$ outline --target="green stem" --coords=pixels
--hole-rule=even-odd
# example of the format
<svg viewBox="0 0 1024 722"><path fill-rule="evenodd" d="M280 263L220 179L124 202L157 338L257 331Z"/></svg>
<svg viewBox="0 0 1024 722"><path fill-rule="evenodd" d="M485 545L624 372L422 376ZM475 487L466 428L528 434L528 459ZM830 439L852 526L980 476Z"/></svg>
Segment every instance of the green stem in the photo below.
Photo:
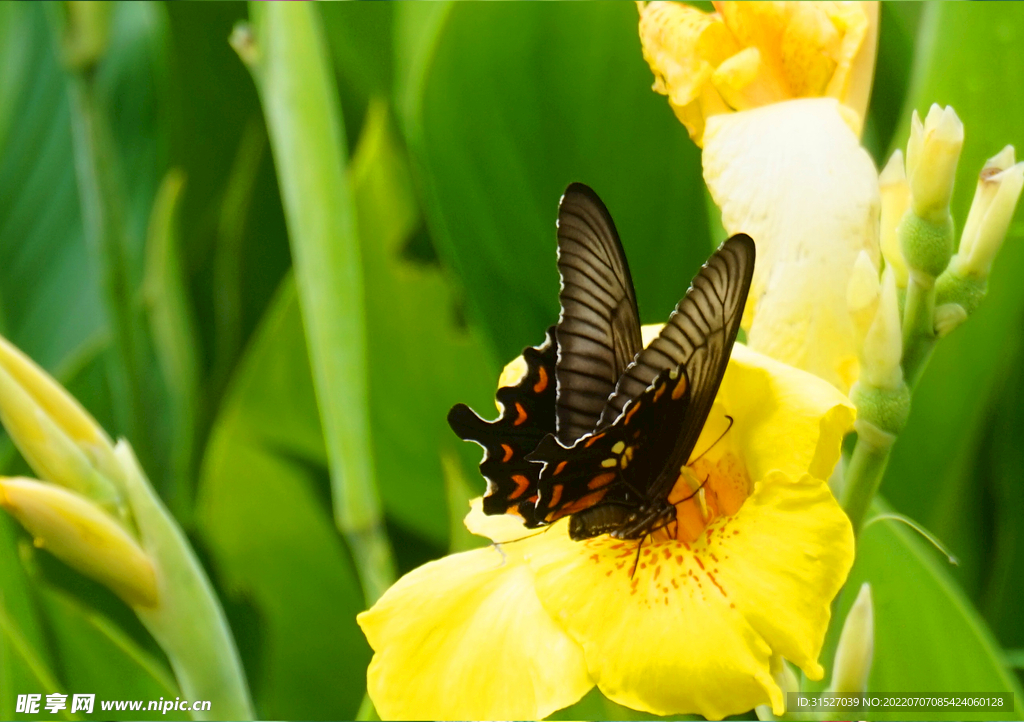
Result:
<svg viewBox="0 0 1024 722"><path fill-rule="evenodd" d="M846 471L845 485L840 502L851 521L855 534L859 532L872 501L881 483L895 436L879 429L869 422L860 419L855 426L859 436Z"/></svg>
<svg viewBox="0 0 1024 722"><path fill-rule="evenodd" d="M121 440L114 451L124 471L127 495L139 532L140 542L151 559L158 579L159 601L154 607L134 606L134 611L167 656L184 697L211 701L211 710L193 713L196 719L254 719L254 711L243 669L226 617L211 584L180 527L154 491L127 443Z"/></svg>
<svg viewBox="0 0 1024 722"><path fill-rule="evenodd" d="M329 462L336 525L349 543L367 602L372 604L395 578L395 568L376 482L370 416L368 349L362 261L353 202L346 172L347 152L337 88L317 9L309 4L250 3L254 32L238 26L231 41L252 72L262 103L282 195L308 349Z"/></svg>
<svg viewBox="0 0 1024 722"><path fill-rule="evenodd" d="M937 339L934 327L935 303L936 295L934 279L919 272L911 272L906 295L906 302L903 321L903 343L904 347L902 365L906 382L912 389L920 377L934 348Z"/></svg>

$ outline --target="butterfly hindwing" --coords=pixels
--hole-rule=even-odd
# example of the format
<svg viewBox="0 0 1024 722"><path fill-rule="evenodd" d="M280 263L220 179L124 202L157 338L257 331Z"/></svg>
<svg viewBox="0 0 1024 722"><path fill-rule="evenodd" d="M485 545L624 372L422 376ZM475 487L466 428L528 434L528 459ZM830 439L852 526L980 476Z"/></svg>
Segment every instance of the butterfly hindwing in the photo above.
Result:
<svg viewBox="0 0 1024 722"><path fill-rule="evenodd" d="M661 472L661 465L674 444L676 432L687 416L690 405L690 389L686 378L675 369L663 371L641 395L627 406L626 411L614 424L601 432L587 435L569 449L550 436L542 440L528 459L545 462L539 480L538 520L546 524L601 504L614 504L634 507L646 500L646 491L651 479Z"/></svg>
<svg viewBox="0 0 1024 722"><path fill-rule="evenodd" d="M566 446L593 430L620 376L642 348L639 319L633 285L619 237L611 216L595 192L586 185L574 183L567 188L560 201L557 224L558 264L561 281L560 300L561 312L556 331L558 345L556 433L558 439Z"/></svg>
<svg viewBox="0 0 1024 722"><path fill-rule="evenodd" d="M476 442L486 450L480 466L481 473L488 481L488 489L483 499L483 507L486 514L514 513L522 516L528 527L537 526L535 508L540 465L526 460L525 456L535 449L541 439L555 432L555 385L554 378L557 349L554 326L547 330L546 340L541 346L524 348L523 357L528 370L516 385L500 388L495 395L503 410L495 421L485 421L464 404L456 404L448 414L449 425L461 439Z"/></svg>

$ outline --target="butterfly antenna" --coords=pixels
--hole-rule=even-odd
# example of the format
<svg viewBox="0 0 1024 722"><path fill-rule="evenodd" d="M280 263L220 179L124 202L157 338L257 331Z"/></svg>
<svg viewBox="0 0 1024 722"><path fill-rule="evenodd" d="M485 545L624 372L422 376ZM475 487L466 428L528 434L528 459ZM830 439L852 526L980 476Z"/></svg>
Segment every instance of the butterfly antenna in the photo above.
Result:
<svg viewBox="0 0 1024 722"><path fill-rule="evenodd" d="M705 455L719 443L729 431L734 423L734 418L726 414L729 424L725 431L706 449L693 459L688 462L687 465L691 465L697 461Z"/></svg>
<svg viewBox="0 0 1024 722"><path fill-rule="evenodd" d="M513 539L499 542L495 541L492 541L492 545L496 547L501 545L514 543L539 536L544 533L549 532L553 525L547 525L545 528L538 532Z"/></svg>
<svg viewBox="0 0 1024 722"><path fill-rule="evenodd" d="M632 580L637 570L639 562L641 550L644 542L649 534L645 534L641 539L639 543L637 548L637 552L633 567L630 575L630 579Z"/></svg>

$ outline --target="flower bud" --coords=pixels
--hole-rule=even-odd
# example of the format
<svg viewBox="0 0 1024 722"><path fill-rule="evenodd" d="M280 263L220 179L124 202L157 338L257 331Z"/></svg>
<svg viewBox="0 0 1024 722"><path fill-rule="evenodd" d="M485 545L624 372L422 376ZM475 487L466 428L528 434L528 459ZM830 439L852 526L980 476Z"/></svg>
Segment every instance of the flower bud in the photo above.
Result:
<svg viewBox="0 0 1024 722"><path fill-rule="evenodd" d="M131 606L154 607L158 599L156 576L151 560L120 522L94 502L78 494L55 485L29 479L0 477L0 505L14 517L33 537L36 546L47 550L77 571L107 586Z"/></svg>
<svg viewBox="0 0 1024 722"><path fill-rule="evenodd" d="M876 315L880 293L879 275L878 269L866 251L861 250L858 255L853 267L847 287L847 305L853 320L861 337L866 334Z"/></svg>
<svg viewBox="0 0 1024 722"><path fill-rule="evenodd" d="M901 367L902 351L902 333L894 270L887 268L882 277L880 297L875 315L864 341L862 352L861 382L877 388L895 390L903 384L903 375Z"/></svg>
<svg viewBox="0 0 1024 722"><path fill-rule="evenodd" d="M120 508L120 467L114 457L112 443L100 426L58 383L5 339L0 336L0 420L28 463L41 478L77 491L111 510Z"/></svg>
<svg viewBox="0 0 1024 722"><path fill-rule="evenodd" d="M999 154L988 160L980 175L975 195L962 233L959 251L951 269L956 275L984 278L989 274L993 260L1005 237L1024 183L1024 163L1014 163L1015 158L1013 146L1007 146Z"/></svg>
<svg viewBox="0 0 1024 722"><path fill-rule="evenodd" d="M897 286L905 289L908 282L908 269L900 247L896 230L909 205L910 190L904 169L903 156L901 150L896 150L879 176L879 185L881 205L880 226L880 238L881 250L887 266L893 269Z"/></svg>
<svg viewBox="0 0 1024 722"><path fill-rule="evenodd" d="M942 222L947 217L958 162L964 138L964 127L952 107L940 108L937 104L933 104L923 124L915 110L912 117L911 135L907 150L907 173L911 196L911 205L915 214L921 218L934 223Z"/></svg>
<svg viewBox="0 0 1024 722"><path fill-rule="evenodd" d="M870 584L865 582L861 587L860 591L845 620L837 648L833 670L831 694L837 697L859 697L865 694L872 663L874 635L873 622L873 608Z"/></svg>

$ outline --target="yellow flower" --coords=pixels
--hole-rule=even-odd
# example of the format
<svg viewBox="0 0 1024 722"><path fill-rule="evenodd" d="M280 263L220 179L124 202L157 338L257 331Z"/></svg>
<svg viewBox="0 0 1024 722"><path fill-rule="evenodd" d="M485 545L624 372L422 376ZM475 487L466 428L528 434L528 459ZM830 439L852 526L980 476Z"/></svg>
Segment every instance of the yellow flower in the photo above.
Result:
<svg viewBox="0 0 1024 722"><path fill-rule="evenodd" d="M877 304L879 269L879 192L877 171L858 139L870 94L878 26L877 3L787 2L715 2L716 13L708 14L677 3L653 2L641 6L639 26L644 55L655 76L654 90L667 94L669 102L695 142L703 147L704 177L729 233L744 232L756 239L758 258L743 324L751 348L817 375L846 393L859 376L860 348Z"/></svg>
<svg viewBox="0 0 1024 722"><path fill-rule="evenodd" d="M668 96L671 107L697 144L702 145L707 118L796 98L831 97L841 101L851 112L845 116L859 134L867 105L873 73L878 20L877 3L811 2L714 2L717 13L707 14L677 2L640 3L640 34L644 56L655 75L654 90Z"/></svg>
<svg viewBox="0 0 1024 722"><path fill-rule="evenodd" d="M502 543L433 561L403 577L358 621L375 652L368 673L368 691L382 718L430 719L541 718L576 701L595 685L617 703L659 714L697 713L716 719L767 703L781 714L785 699L774 675L784 657L818 680L824 672L817 660L829 619L829 604L845 580L853 559L853 535L849 522L823 482L838 459L840 440L855 416L848 400L823 381L737 345L696 451L699 456L681 476L669 499L677 502L677 522L645 539L637 559L638 543L601 536L581 542L570 541L565 518L533 536L512 516L484 516L478 501L465 521L471 531Z"/></svg>

